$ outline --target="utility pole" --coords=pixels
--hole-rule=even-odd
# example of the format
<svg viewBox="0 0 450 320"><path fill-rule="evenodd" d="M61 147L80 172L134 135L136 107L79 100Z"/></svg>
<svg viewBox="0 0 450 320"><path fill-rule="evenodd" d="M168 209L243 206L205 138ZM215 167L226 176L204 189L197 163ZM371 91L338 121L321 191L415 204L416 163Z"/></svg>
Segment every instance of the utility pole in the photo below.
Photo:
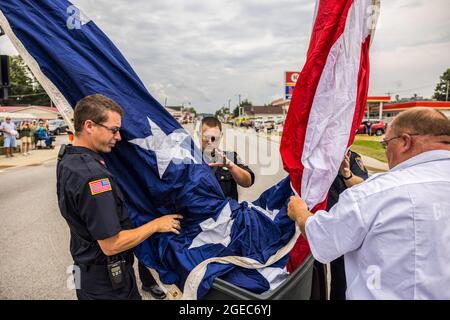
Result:
<svg viewBox="0 0 450 320"><path fill-rule="evenodd" d="M446 101L448 101L449 93L450 80L447 80L447 84L446 97Z"/></svg>
<svg viewBox="0 0 450 320"><path fill-rule="evenodd" d="M241 94L237 94L238 98L238 104L240 107L241 103Z"/></svg>

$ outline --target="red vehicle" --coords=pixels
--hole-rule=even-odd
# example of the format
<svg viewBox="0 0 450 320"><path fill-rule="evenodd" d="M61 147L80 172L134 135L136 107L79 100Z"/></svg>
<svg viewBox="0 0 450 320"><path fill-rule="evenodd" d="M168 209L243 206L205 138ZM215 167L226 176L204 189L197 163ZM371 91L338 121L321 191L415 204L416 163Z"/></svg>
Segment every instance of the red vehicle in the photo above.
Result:
<svg viewBox="0 0 450 320"><path fill-rule="evenodd" d="M371 135L373 135L380 136L384 134L386 130L386 125L384 121L382 120L370 120L371 124ZM368 134L367 130L367 126L368 120L364 120L361 124L358 129L358 134Z"/></svg>

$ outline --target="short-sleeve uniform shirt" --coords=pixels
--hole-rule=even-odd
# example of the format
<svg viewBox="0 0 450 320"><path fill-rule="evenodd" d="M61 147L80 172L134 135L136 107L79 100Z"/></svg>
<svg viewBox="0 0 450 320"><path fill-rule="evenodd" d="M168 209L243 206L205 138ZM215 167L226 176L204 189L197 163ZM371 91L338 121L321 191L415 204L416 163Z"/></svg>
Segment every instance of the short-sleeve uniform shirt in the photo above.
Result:
<svg viewBox="0 0 450 320"><path fill-rule="evenodd" d="M67 146L64 155L57 165L57 188L58 202L61 213L69 225L71 235L70 250L75 263L87 265L93 264L98 265L106 264L106 258L97 241L106 239L118 234L120 231L134 228L127 211L122 193L112 174L108 171L101 155L89 149L83 147Z"/></svg>

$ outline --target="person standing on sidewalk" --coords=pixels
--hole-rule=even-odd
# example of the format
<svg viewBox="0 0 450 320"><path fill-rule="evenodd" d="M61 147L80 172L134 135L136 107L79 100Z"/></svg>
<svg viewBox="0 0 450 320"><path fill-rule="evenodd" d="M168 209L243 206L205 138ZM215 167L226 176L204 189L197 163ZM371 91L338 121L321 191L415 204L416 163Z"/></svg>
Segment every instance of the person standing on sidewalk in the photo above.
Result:
<svg viewBox="0 0 450 320"><path fill-rule="evenodd" d="M367 135L371 136L372 134L372 122L369 120L368 120L365 126L366 126L366 131Z"/></svg>
<svg viewBox="0 0 450 320"><path fill-rule="evenodd" d="M30 154L29 149L30 151L31 139L31 129L30 125L28 121L25 121L21 123L20 130L20 135L22 143L22 154L25 156Z"/></svg>
<svg viewBox="0 0 450 320"><path fill-rule="evenodd" d="M10 157L14 157L14 150L16 146L16 137L17 133L16 128L14 123L12 122L10 117L6 117L4 123L3 121L0 125L0 129L3 133L4 139L4 144L6 156L6 158Z"/></svg>
<svg viewBox="0 0 450 320"><path fill-rule="evenodd" d="M36 136L37 124L36 120L33 120L30 125L31 135L30 134L31 142L31 149L34 150L36 149Z"/></svg>

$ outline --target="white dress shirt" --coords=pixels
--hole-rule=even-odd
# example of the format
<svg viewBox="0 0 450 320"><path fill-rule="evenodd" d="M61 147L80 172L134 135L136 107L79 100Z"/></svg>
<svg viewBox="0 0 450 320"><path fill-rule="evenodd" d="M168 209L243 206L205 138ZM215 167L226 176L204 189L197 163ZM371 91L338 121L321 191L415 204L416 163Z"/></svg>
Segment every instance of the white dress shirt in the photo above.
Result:
<svg viewBox="0 0 450 320"><path fill-rule="evenodd" d="M306 233L313 255L320 262L327 263L344 254L347 284L346 299L450 299L450 151L438 150L420 154L398 165L388 172L374 175L363 183L347 190L340 195L339 201L329 212L320 211L306 221Z"/></svg>

